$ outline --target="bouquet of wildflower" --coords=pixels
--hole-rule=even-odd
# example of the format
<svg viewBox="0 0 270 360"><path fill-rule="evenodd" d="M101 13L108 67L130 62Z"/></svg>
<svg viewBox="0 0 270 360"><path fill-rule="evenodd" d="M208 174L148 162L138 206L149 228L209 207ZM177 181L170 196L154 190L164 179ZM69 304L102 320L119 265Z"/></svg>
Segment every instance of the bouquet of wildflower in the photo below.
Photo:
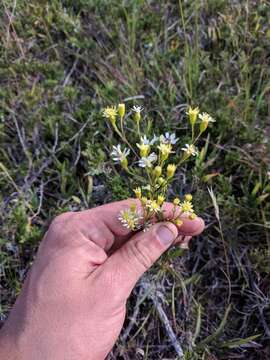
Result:
<svg viewBox="0 0 270 360"><path fill-rule="evenodd" d="M198 151L195 145L202 134L207 128L209 123L215 121L209 114L205 113L200 114L198 107L194 108L189 107L187 113L191 129L191 143L183 145L179 154L177 144L179 140L174 133L167 132L163 135L158 136L154 135L150 138L149 134L146 135L141 133L142 117L142 112L143 108L139 106L134 106L127 114L125 104L119 104L118 107L108 107L104 109L103 116L108 119L114 132L122 143L113 147L111 154L113 161L119 164L127 173L131 177L139 183L134 190L135 196L139 200L140 206L135 202L131 205L129 209L124 210L118 215L122 225L134 231L141 230L147 230L155 221L170 221L180 227L182 223L181 218L184 214L193 220L196 216L193 207L191 194L186 194L182 200L178 197L173 200L174 207L170 218L166 217L162 205L166 201L168 186L172 183L176 171L181 165L192 157L197 155ZM132 125L128 127L128 137L127 134L127 125ZM136 139L132 143L130 138ZM170 161L173 155L174 162Z"/></svg>

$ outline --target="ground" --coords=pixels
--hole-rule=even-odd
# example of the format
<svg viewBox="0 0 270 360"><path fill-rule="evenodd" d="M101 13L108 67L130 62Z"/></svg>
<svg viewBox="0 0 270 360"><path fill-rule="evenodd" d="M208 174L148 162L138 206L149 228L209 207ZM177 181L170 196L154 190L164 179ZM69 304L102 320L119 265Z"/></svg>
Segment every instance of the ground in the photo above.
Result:
<svg viewBox="0 0 270 360"><path fill-rule="evenodd" d="M2 0L0 7L0 85L0 111L1 265L1 320L5 319L21 287L22 281L34 258L38 245L52 218L63 211L84 209L130 196L132 192L127 177L110 161L109 150L116 141L101 115L102 107L124 101L128 105L143 105L157 132L174 131L184 144L187 139L186 105L197 105L214 116L217 121L200 141L201 156L177 173L177 178L170 191L171 196L188 192L193 193L196 210L206 221L206 231L192 242L191 250L183 252L173 249L152 269L135 289L128 305L128 315L123 332L111 355L110 359L176 359L177 355L168 333L167 320L184 352L184 359L268 359L270 355L270 279L269 275L270 235L270 182L267 173L270 169L270 151L268 139L270 134L270 33L269 28L270 2L263 0L252 1L198 0L187 1L151 0L54 0L50 1ZM147 281L158 288L158 293L144 294Z"/></svg>

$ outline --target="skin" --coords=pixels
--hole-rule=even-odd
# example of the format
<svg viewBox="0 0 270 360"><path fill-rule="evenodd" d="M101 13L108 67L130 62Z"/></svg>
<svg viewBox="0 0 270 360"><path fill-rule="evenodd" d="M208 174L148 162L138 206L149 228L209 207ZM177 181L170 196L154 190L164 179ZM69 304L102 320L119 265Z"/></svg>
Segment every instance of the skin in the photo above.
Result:
<svg viewBox="0 0 270 360"><path fill-rule="evenodd" d="M53 221L40 245L36 258L23 286L22 291L0 333L0 358L13 360L102 360L109 353L117 339L123 325L126 311L126 302L135 284L145 271L171 246L180 243L186 247L191 237L203 232L204 222L199 217L194 220L184 219L182 226L178 228L170 222L158 223L152 226L149 231L133 234L122 226L117 218L121 210L128 208L133 200L125 200L80 212L62 214ZM167 203L163 206L168 217L172 212L172 204Z"/></svg>

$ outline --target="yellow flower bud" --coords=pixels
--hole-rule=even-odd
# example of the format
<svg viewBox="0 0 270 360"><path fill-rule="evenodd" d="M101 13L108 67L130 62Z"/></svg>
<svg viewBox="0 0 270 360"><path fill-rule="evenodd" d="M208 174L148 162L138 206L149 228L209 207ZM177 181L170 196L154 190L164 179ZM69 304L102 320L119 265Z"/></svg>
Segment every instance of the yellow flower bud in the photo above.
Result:
<svg viewBox="0 0 270 360"><path fill-rule="evenodd" d="M137 209L136 203L132 203L130 206L130 208L131 212L135 212Z"/></svg>
<svg viewBox="0 0 270 360"><path fill-rule="evenodd" d="M158 147L159 151L160 149L161 158L163 161L167 160L167 159L169 155L172 151L172 145L170 144L160 144Z"/></svg>
<svg viewBox="0 0 270 360"><path fill-rule="evenodd" d="M157 204L161 206L164 202L165 201L165 197L163 195L159 195L157 198Z"/></svg>
<svg viewBox="0 0 270 360"><path fill-rule="evenodd" d="M161 166L156 166L153 171L153 173L156 178L160 177L161 173L162 175L162 170Z"/></svg>
<svg viewBox="0 0 270 360"><path fill-rule="evenodd" d="M209 122L215 122L215 121L209 114L204 112L205 113L200 114L199 117L201 119L200 128L200 132L202 133L207 129Z"/></svg>
<svg viewBox="0 0 270 360"><path fill-rule="evenodd" d="M198 216L194 213L193 213L189 215L189 219L192 220L193 220Z"/></svg>
<svg viewBox="0 0 270 360"><path fill-rule="evenodd" d="M175 198L173 201L174 206L175 205L179 205L180 203L180 199L179 198Z"/></svg>
<svg viewBox="0 0 270 360"><path fill-rule="evenodd" d="M137 123L139 123L141 119L141 112L143 109L143 107L141 106L135 106L137 105L133 106L132 110L134 111L134 118Z"/></svg>
<svg viewBox="0 0 270 360"><path fill-rule="evenodd" d="M142 194L141 188L139 187L138 187L133 190L136 197L136 198L140 199Z"/></svg>
<svg viewBox="0 0 270 360"><path fill-rule="evenodd" d="M192 126L194 126L197 120L197 119L199 112L199 108L197 107L193 109L194 108L189 107L187 114L188 114L189 118L189 120Z"/></svg>
<svg viewBox="0 0 270 360"><path fill-rule="evenodd" d="M141 113L138 111L137 110L134 114L134 118L136 122L140 122L141 118Z"/></svg>
<svg viewBox="0 0 270 360"><path fill-rule="evenodd" d="M164 178L163 177L159 177L157 181L160 186L163 186L166 182Z"/></svg>
<svg viewBox="0 0 270 360"><path fill-rule="evenodd" d="M193 198L191 194L186 194L185 196L185 200L190 202L191 200L192 202L192 198Z"/></svg>
<svg viewBox="0 0 270 360"><path fill-rule="evenodd" d="M146 197L141 197L141 200L140 198L142 205L146 205L148 201Z"/></svg>
<svg viewBox="0 0 270 360"><path fill-rule="evenodd" d="M167 175L168 179L172 178L174 176L176 169L176 165L174 164L169 164L167 167Z"/></svg>
<svg viewBox="0 0 270 360"><path fill-rule="evenodd" d="M118 105L118 112L121 118L123 118L125 114L125 105L126 104L122 103Z"/></svg>
<svg viewBox="0 0 270 360"><path fill-rule="evenodd" d="M121 166L122 164L123 169L127 170L128 168L128 162L127 158L123 158L121 161Z"/></svg>
<svg viewBox="0 0 270 360"><path fill-rule="evenodd" d="M147 157L149 155L150 149L150 145L148 144L137 144L137 146L140 150L140 156L143 157Z"/></svg>
<svg viewBox="0 0 270 360"><path fill-rule="evenodd" d="M184 223L183 222L182 220L178 218L179 219L175 219L174 224L175 222L175 225L179 227L180 226Z"/></svg>
<svg viewBox="0 0 270 360"><path fill-rule="evenodd" d="M200 124L200 132L202 133L207 129L208 125L209 122L207 121L202 121Z"/></svg>

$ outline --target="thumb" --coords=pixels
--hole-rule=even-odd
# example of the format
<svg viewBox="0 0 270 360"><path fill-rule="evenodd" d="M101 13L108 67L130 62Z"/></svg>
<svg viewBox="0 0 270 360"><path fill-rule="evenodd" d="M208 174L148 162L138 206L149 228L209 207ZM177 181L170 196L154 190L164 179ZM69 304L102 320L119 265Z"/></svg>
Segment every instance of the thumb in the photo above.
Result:
<svg viewBox="0 0 270 360"><path fill-rule="evenodd" d="M176 226L168 221L163 223L158 223L154 225L146 232L140 232L135 235L119 249L109 257L103 265L103 271L104 275L114 274L113 278L119 295L119 291L126 298L127 298L138 280L143 273L152 266L155 261L171 246L178 235L178 230Z"/></svg>

